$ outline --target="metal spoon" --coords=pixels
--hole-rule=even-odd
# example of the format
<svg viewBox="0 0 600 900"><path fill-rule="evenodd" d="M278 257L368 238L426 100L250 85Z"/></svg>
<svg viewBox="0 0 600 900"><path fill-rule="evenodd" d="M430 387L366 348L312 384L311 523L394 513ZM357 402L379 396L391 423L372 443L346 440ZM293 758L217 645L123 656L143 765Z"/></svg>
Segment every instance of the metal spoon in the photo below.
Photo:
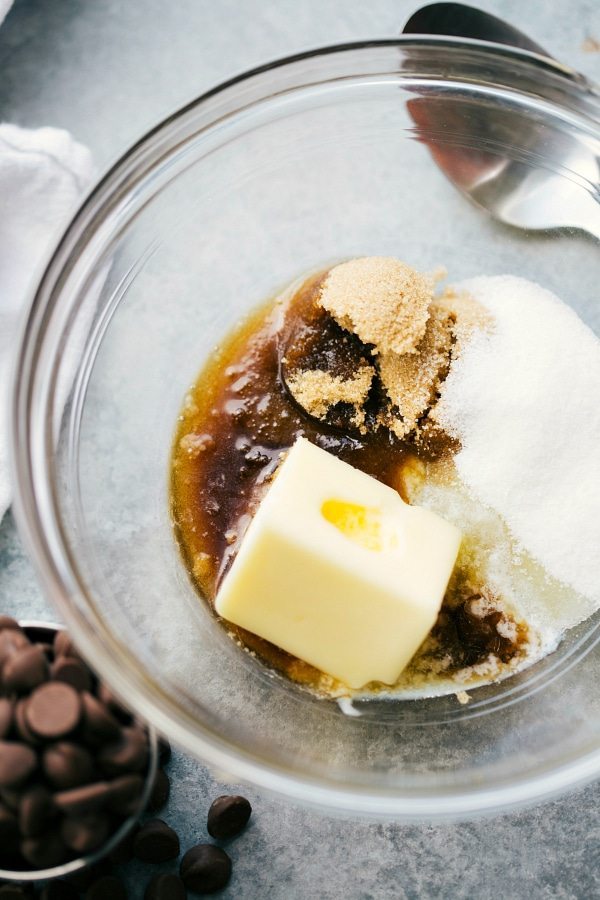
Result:
<svg viewBox="0 0 600 900"><path fill-rule="evenodd" d="M403 29L404 34L432 34L470 38L509 45L552 59L549 53L526 35L508 23L491 14L465 4L452 2L437 2L423 7L411 15Z"/></svg>
<svg viewBox="0 0 600 900"><path fill-rule="evenodd" d="M600 174L597 158L567 135L552 134L552 146L548 148L549 130L532 123L527 126L527 135L505 112L488 107L478 110L476 121L471 122L462 115L456 117L456 126L465 147L428 139L428 132L444 129L454 115L449 99L439 100L424 97L409 102L408 106L423 141L427 143L438 166L452 183L470 200L501 222L521 229L546 230L559 228L580 229L600 239ZM460 3L433 3L420 9L409 18L402 32L408 34L431 34L464 37L505 44L538 54L537 61L540 65L554 67L556 63L543 48L517 29L497 17ZM553 170L529 164L480 149L480 137L501 132L506 140L506 128L513 128L512 143L515 147L527 146L531 152L539 142L541 156L547 159L551 150ZM594 187L590 192L561 173L572 172L592 183ZM583 76L573 75L576 79L585 83Z"/></svg>

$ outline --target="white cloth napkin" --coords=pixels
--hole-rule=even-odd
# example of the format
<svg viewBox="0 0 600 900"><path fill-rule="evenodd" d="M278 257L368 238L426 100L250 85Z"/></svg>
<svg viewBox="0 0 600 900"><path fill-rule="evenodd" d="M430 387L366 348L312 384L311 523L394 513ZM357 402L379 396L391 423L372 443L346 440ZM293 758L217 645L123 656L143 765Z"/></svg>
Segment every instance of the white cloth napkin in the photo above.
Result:
<svg viewBox="0 0 600 900"><path fill-rule="evenodd" d="M12 4L13 0L0 0L0 24L1 24Z"/></svg>
<svg viewBox="0 0 600 900"><path fill-rule="evenodd" d="M92 178L93 164L89 150L74 140L68 132L53 128L27 130L3 123L0 127L0 520L10 504L11 492L8 457L10 380L12 375L12 359L21 316L42 266ZM12 0L0 0L0 24L11 5Z"/></svg>

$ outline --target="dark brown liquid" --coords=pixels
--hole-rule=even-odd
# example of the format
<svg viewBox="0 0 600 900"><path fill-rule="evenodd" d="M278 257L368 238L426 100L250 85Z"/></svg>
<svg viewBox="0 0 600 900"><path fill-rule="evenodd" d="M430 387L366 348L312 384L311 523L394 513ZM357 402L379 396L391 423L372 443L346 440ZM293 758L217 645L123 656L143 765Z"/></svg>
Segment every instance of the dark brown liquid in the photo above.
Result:
<svg viewBox="0 0 600 900"><path fill-rule="evenodd" d="M344 408L333 408L324 423L309 416L296 404L285 387L285 367L304 364L343 375L347 365L361 360L370 351L342 329L315 305L323 275L309 278L289 302L269 303L237 329L213 356L186 399L175 441L172 465L172 515L179 545L192 578L212 606L221 579L230 565L247 526L282 456L301 436L397 490L407 500L404 473L415 460L415 449L401 442L386 429L373 427L364 436L347 428L348 417ZM450 656L448 672L484 660L491 651L505 663L519 651L519 646L499 637L492 622L460 613L467 598L449 597L434 631L436 649ZM241 629L228 625L229 630L269 665L293 679L316 687L321 681L321 673L269 643ZM367 423L375 421L380 388L375 384L367 405Z"/></svg>

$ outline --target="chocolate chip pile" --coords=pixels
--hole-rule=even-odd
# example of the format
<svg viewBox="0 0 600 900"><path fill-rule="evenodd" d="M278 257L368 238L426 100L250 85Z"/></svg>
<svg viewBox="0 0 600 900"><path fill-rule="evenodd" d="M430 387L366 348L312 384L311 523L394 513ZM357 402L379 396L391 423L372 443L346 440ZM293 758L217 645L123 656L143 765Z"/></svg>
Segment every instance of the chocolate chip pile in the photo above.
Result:
<svg viewBox="0 0 600 900"><path fill-rule="evenodd" d="M0 868L16 871L50 868L100 849L126 818L139 810L149 753L147 733L90 672L64 631L57 632L52 644L44 642L48 629L24 631L14 619L0 615ZM177 860L181 850L178 834L160 818L153 818L135 826L108 856L64 879L49 881L36 893L32 884L0 883L0 900L128 900L125 883L114 871L135 859L153 865ZM158 873L149 878L143 900L185 900L189 893L210 894L225 888L231 876L232 860L221 846L201 842L185 852L177 873ZM242 832L253 812L250 803L241 796L222 796L213 801L208 814L207 831L215 840L226 841ZM168 803L171 782L164 768L172 757L169 742L160 738L158 747L159 765L145 812L155 815Z"/></svg>
<svg viewBox="0 0 600 900"><path fill-rule="evenodd" d="M33 632L26 633L15 620L2 616L0 620L0 869L23 870L50 868L96 851L140 805L149 755L147 731L124 710L79 657L66 632L57 631L52 644L40 642Z"/></svg>
<svg viewBox="0 0 600 900"><path fill-rule="evenodd" d="M37 896L38 900L78 900L82 895L85 900L127 900L127 891L123 880L114 873L113 866L121 866L135 859L150 864L158 864L176 860L180 854L180 841L175 831L161 819L153 818L133 830L108 858L64 880L49 881ZM184 854L179 865L179 873L159 873L150 877L143 894L144 900L186 900L188 893L206 895L218 892L228 884L232 870L232 860L222 847L208 843L198 843ZM250 803L242 796L222 796L213 801L208 814L207 830L215 840L226 841L238 835L248 823L252 810ZM36 895L30 885L6 884L0 887L0 900L33 900ZM159 792L153 791L148 809L156 811L156 803L166 803L165 791L163 787ZM161 741L161 763L166 764L170 756L170 748L167 742Z"/></svg>

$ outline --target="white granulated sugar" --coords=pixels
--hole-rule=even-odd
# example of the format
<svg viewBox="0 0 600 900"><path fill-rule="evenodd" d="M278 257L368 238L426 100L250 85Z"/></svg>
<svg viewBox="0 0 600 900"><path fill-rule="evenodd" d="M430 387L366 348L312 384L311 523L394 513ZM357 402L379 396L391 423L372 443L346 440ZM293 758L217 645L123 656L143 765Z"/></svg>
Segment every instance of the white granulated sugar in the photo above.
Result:
<svg viewBox="0 0 600 900"><path fill-rule="evenodd" d="M477 277L456 286L467 291L495 317L492 333L479 332L464 349L446 380L438 417L444 427L460 440L461 448L455 458L456 470L475 498L500 514L515 540L551 576L592 601L567 618L572 626L600 604L600 341L566 304L539 285L514 276Z"/></svg>

